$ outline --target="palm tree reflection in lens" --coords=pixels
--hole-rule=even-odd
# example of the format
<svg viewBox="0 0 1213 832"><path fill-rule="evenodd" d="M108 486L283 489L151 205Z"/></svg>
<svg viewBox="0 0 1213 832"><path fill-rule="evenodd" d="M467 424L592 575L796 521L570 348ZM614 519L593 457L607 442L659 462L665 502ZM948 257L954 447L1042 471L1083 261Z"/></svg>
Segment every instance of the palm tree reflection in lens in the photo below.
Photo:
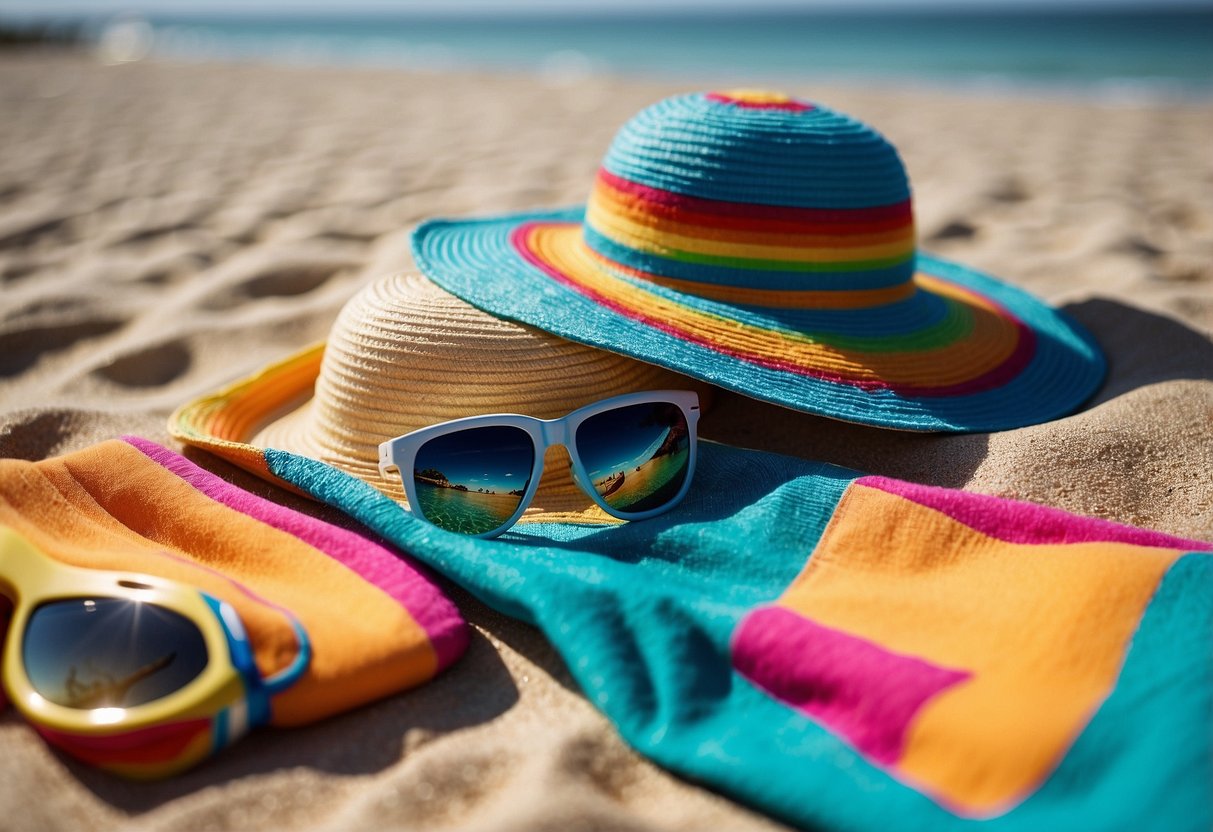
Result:
<svg viewBox="0 0 1213 832"><path fill-rule="evenodd" d="M682 488L688 466L690 451L689 429L681 409L674 404L655 402L622 407L591 416L580 425L576 434L576 449L594 488L602 499L615 510L624 513L639 513L661 507L675 498Z"/></svg>
<svg viewBox="0 0 1213 832"><path fill-rule="evenodd" d="M208 659L205 643L197 627L186 618L169 609L128 599L112 598L74 598L43 604L32 613L22 641L24 662L30 682L42 697L67 707L85 709L130 707L159 699L185 686L202 672Z"/></svg>

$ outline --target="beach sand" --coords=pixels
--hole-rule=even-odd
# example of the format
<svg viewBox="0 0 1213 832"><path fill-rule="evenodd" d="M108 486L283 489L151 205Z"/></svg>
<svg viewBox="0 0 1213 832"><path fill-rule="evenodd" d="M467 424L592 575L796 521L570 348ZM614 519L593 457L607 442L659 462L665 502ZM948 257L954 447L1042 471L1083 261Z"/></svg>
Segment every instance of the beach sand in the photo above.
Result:
<svg viewBox="0 0 1213 832"><path fill-rule="evenodd" d="M625 511L643 511L653 508L653 501L666 501L676 494L684 479L680 473L687 462L689 455L685 448L677 452L648 460L617 473L623 477L622 484L614 485L614 480L602 480L595 483L595 487L608 503L614 507Z"/></svg>
<svg viewBox="0 0 1213 832"><path fill-rule="evenodd" d="M344 301L376 274L409 268L408 232L424 216L492 213L581 202L613 131L640 107L688 86L595 78L555 86L524 77L147 63L106 67L78 55L0 55L0 455L37 460L128 432L169 444L164 421L174 407L324 336ZM922 436L844 425L722 394L701 422L703 435L929 483L1024 499L1190 537L1213 539L1213 159L1213 105L797 84L790 91L864 118L896 142L912 177L922 247L988 271L1059 305L1094 333L1111 362L1107 383L1080 413L1048 424L990 435ZM129 784L55 755L10 709L0 721L0 829L490 829L771 829L779 825L706 790L670 776L628 749L582 695L544 637L451 590L474 629L467 656L433 683L307 729L258 732L213 761L168 782ZM320 512L202 453L197 461L253 491ZM705 78L690 88L729 85L729 79Z"/></svg>

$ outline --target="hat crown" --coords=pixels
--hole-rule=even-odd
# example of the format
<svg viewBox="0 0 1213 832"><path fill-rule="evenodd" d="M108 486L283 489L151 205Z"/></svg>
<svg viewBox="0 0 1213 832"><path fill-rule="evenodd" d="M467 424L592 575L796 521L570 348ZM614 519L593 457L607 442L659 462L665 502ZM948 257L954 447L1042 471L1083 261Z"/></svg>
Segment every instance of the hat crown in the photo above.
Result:
<svg viewBox="0 0 1213 832"><path fill-rule="evenodd" d="M663 368L559 338L529 326L494 317L449 294L415 271L385 275L371 282L347 302L332 327L310 405L276 421L252 439L259 446L308 449L309 454L399 495L398 483L383 483L377 471L379 442L445 420L490 413L521 413L541 418L555 418L599 399L645 389L685 388L692 382ZM572 495L571 504L584 506L566 472L553 478L552 490ZM545 491L536 505L551 507L552 499Z"/></svg>
<svg viewBox="0 0 1213 832"><path fill-rule="evenodd" d="M843 114L778 93L737 91L677 96L647 107L622 127L607 152L588 203L583 231L586 243L605 264L636 277L674 285L677 289L735 301L729 290L748 291L760 305L763 293L771 293L770 305L782 305L786 293L888 290L908 286L914 273L914 229L909 185L904 167L893 146L872 128Z"/></svg>

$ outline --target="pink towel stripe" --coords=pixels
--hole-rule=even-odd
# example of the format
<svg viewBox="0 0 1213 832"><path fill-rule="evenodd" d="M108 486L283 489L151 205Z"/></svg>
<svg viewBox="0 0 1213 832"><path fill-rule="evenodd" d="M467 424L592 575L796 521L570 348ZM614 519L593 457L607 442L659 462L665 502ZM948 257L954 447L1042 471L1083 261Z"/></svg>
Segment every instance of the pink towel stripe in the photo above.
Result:
<svg viewBox="0 0 1213 832"><path fill-rule="evenodd" d="M1030 503L942 488L922 485L876 476L867 476L856 480L858 484L897 495L936 510L967 526L992 537L1008 542L1026 544L1048 544L1094 542L1116 542L1186 551L1213 551L1213 543L1185 539L1154 531L1123 525L1100 519L1077 516L1058 509Z"/></svg>
<svg viewBox="0 0 1213 832"><path fill-rule="evenodd" d="M867 758L883 766L895 765L902 757L910 724L924 705L935 696L971 677L968 671L938 666L921 658L895 653L875 643L817 623L782 606L759 607L744 618L733 636L733 663L739 672L767 692L846 738Z"/></svg>
<svg viewBox="0 0 1213 832"><path fill-rule="evenodd" d="M437 655L439 671L448 666L464 652L468 638L466 627L453 604L426 575L385 547L357 533L342 529L239 489L177 454L150 441L134 436L123 436L124 440L213 500L294 536L337 560L401 604L425 631Z"/></svg>

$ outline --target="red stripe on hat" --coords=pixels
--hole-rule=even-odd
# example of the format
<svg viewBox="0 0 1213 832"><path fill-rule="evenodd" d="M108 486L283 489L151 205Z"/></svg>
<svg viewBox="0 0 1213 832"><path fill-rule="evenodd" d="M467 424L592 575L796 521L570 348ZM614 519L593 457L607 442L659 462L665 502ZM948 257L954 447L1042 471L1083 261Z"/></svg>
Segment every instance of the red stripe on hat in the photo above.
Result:
<svg viewBox="0 0 1213 832"><path fill-rule="evenodd" d="M878 221L856 222L808 223L801 220L764 219L755 217L701 213L684 206L653 202L637 194L615 188L601 175L596 182L590 203L598 202L607 212L632 217L637 221L665 220L718 231L753 232L794 236L812 235L838 237L877 234L913 228L912 219L908 214Z"/></svg>
<svg viewBox="0 0 1213 832"><path fill-rule="evenodd" d="M778 220L806 225L838 224L850 227L852 223L877 223L897 220L908 223L912 220L912 207L909 199L889 205L850 209L809 208L732 202L694 197L654 188L637 183L614 174L604 168L599 168L598 178L615 190L638 197L646 202L675 207L682 210L715 216Z"/></svg>

